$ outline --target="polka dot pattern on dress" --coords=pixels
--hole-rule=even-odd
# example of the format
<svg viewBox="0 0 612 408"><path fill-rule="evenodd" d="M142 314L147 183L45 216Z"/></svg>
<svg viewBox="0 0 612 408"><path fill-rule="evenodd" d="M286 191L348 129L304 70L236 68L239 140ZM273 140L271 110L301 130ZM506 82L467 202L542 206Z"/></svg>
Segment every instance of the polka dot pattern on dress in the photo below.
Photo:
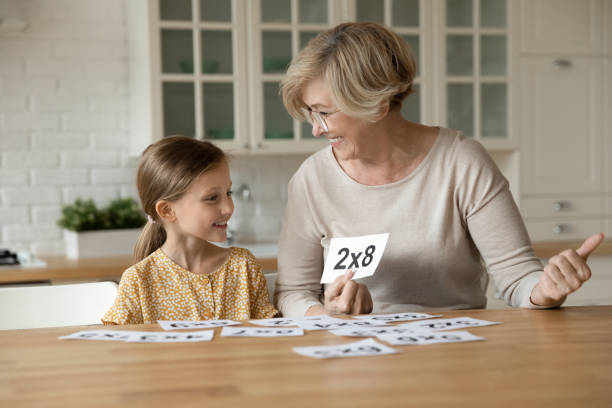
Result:
<svg viewBox="0 0 612 408"><path fill-rule="evenodd" d="M218 269L207 275L195 274L185 269L168 258L160 248L141 261L127 269L122 276L117 297L113 305L101 320L105 324L129 324L154 323L158 320L196 320L229 319L240 320L270 318L278 314L269 299L265 278L260 265L249 250L242 248L232 247L227 261Z"/></svg>

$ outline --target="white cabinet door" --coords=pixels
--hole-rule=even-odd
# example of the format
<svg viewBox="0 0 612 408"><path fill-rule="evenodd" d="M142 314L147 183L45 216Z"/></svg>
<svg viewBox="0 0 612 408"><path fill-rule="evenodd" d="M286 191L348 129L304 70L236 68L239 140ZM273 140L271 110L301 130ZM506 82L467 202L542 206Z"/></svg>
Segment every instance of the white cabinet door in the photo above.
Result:
<svg viewBox="0 0 612 408"><path fill-rule="evenodd" d="M532 57L522 59L521 66L522 122L521 126L522 148L522 182L521 187L523 194L534 194L568 192L582 193L587 192L597 193L601 191L603 181L602 176L602 102L603 62L601 58L576 57L564 60L557 60L553 58Z"/></svg>
<svg viewBox="0 0 612 408"><path fill-rule="evenodd" d="M604 4L602 0L522 0L521 5L522 34L521 47L521 52L532 53L553 53L564 52L570 54L586 54L601 53L603 49L603 18Z"/></svg>
<svg viewBox="0 0 612 408"><path fill-rule="evenodd" d="M606 45L605 47L605 51L608 56L612 56L612 0L606 0L604 7L605 7L605 19L604 23L605 35L605 41Z"/></svg>
<svg viewBox="0 0 612 408"><path fill-rule="evenodd" d="M605 87L604 118L605 122L604 127L604 138L605 144L604 153L605 157L604 162L604 169L606 177L606 186L604 190L609 193L612 193L612 57L607 57L604 62L605 72ZM608 215L612 217L612 207Z"/></svg>

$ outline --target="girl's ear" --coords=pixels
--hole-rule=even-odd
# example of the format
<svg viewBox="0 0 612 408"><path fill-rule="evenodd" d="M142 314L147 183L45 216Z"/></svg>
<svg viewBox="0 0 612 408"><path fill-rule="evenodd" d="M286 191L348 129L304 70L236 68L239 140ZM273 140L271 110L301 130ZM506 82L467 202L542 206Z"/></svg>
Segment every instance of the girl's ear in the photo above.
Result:
<svg viewBox="0 0 612 408"><path fill-rule="evenodd" d="M169 222L173 222L176 218L172 207L171 202L165 200L161 200L155 203L155 209L159 217L163 220Z"/></svg>

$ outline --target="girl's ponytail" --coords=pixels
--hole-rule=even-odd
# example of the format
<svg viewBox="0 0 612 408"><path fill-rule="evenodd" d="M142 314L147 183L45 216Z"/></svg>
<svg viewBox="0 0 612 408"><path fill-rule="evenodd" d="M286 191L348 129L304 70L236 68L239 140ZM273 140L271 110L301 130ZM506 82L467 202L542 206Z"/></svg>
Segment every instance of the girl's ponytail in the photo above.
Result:
<svg viewBox="0 0 612 408"><path fill-rule="evenodd" d="M166 233L160 222L154 222L148 221L143 228L143 229L139 236L134 248L134 256L137 262L145 258L163 245L166 238Z"/></svg>

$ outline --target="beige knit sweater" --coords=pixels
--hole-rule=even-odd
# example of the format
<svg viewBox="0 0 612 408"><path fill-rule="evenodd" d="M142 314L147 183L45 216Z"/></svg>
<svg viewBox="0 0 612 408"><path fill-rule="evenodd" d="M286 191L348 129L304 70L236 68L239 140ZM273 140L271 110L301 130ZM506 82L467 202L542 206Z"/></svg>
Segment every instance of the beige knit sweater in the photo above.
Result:
<svg viewBox="0 0 612 408"><path fill-rule="evenodd" d="M287 317L302 316L310 306L321 302L322 287L320 281L330 238L385 233L391 234L375 275L357 280L369 287L374 303L374 313L441 309L446 308L484 308L487 301L485 294L488 271L499 292L508 304L517 307L537 307L530 303L530 293L539 279L542 269L541 262L534 255L524 224L508 188L508 183L483 147L478 143L453 130L441 128L435 143L422 163L406 178L390 184L375 186L362 185L350 178L342 169L334 157L330 146L311 156L302 164L289 183L288 200L280 238L278 264L279 270L275 298L276 307Z"/></svg>

